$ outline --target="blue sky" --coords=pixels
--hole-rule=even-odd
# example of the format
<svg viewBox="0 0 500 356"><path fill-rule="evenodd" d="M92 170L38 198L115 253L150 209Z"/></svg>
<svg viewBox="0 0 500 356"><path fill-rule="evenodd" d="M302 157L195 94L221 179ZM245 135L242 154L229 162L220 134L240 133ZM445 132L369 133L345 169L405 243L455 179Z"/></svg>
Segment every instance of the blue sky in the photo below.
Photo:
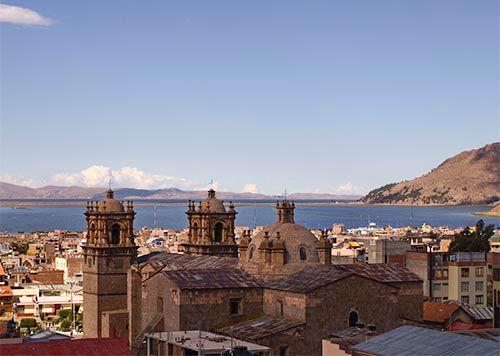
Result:
<svg viewBox="0 0 500 356"><path fill-rule="evenodd" d="M5 181L34 185L53 184L105 185L111 173L116 186L203 188L212 178L220 189L272 193L304 191L362 193L384 184L421 175L454 154L499 140L500 131L499 1L457 1L190 1L6 1L1 15L1 178ZM6 13L5 5L23 8Z"/></svg>

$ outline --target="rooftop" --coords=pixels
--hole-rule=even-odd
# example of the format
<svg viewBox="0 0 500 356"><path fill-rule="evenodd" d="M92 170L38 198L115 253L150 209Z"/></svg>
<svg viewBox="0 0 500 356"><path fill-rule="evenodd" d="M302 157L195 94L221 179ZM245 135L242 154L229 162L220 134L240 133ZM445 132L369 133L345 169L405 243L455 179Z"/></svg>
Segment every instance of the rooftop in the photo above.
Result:
<svg viewBox="0 0 500 356"><path fill-rule="evenodd" d="M367 355L405 355L410 356L425 355L429 356L466 355L476 355L489 356L498 355L498 349L500 344L496 341L454 333L444 332L418 327L406 325L374 337L367 341L356 345L352 349Z"/></svg>
<svg viewBox="0 0 500 356"><path fill-rule="evenodd" d="M433 322L439 323L443 323L449 319L456 311L460 309L460 305L456 304L452 304L437 302L424 301L423 308L423 320Z"/></svg>
<svg viewBox="0 0 500 356"><path fill-rule="evenodd" d="M332 265L328 266L322 265L309 266L298 272L276 280L265 282L265 287L271 289L283 290L302 293L307 292L336 281L351 275L357 275L380 282L385 283L421 281L419 277L408 270L398 265L386 264L367 264L359 265L351 264L349 265Z"/></svg>
<svg viewBox="0 0 500 356"><path fill-rule="evenodd" d="M281 317L262 316L254 319L245 321L225 327L219 329L220 332L235 337L251 340L255 340L282 332L289 329L304 325L305 323L300 321L296 321Z"/></svg>
<svg viewBox="0 0 500 356"><path fill-rule="evenodd" d="M205 269L195 270L173 270L161 272L175 284L179 289L208 289L231 288L260 288L261 286L257 280L249 274L240 269L230 269L226 270L218 269L213 270Z"/></svg>
<svg viewBox="0 0 500 356"><path fill-rule="evenodd" d="M203 351L203 353L218 354L232 349L238 346L245 346L251 353L267 352L270 350L268 347L220 335L205 331L195 330L190 330L188 331L179 331L154 333L146 334L146 337L162 341L188 349L195 351Z"/></svg>
<svg viewBox="0 0 500 356"><path fill-rule="evenodd" d="M152 253L147 255L141 256L136 260L141 267L148 265L157 270L161 269L172 270L205 269L236 268L238 260L234 258L204 255L197 255L160 252L161 253Z"/></svg>
<svg viewBox="0 0 500 356"><path fill-rule="evenodd" d="M69 355L75 356L82 355L98 355L102 356L127 355L132 355L125 340L114 338L100 338L98 339L86 339L64 340L56 340L45 342L35 342L16 344L0 344L0 354L5 355L35 355L39 356L44 355L58 356Z"/></svg>

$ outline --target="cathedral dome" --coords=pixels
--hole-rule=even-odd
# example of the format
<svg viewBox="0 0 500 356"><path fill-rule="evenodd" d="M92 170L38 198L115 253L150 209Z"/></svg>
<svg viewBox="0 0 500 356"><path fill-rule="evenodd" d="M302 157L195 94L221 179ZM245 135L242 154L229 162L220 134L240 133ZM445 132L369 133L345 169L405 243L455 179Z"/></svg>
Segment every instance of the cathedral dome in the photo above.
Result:
<svg viewBox="0 0 500 356"><path fill-rule="evenodd" d="M287 256L286 261L287 264L310 262L311 263L318 263L319 259L318 254L316 249L318 240L309 230L302 226L294 223L278 223L266 227L263 231L259 232L252 240L249 249L253 244L261 249L262 244L267 245L269 240L278 243L279 248L285 248ZM268 238L265 237L267 232Z"/></svg>
<svg viewBox="0 0 500 356"><path fill-rule="evenodd" d="M124 208L122 203L114 198L113 192L110 188L107 192L107 198L103 201L99 201L98 204L98 210L102 212L111 213L119 213L124 212Z"/></svg>
<svg viewBox="0 0 500 356"><path fill-rule="evenodd" d="M201 202L201 206L202 210L207 212L214 213L226 213L226 210L224 206L223 202L215 197L215 192L212 188L208 191L208 195L207 199L206 199Z"/></svg>

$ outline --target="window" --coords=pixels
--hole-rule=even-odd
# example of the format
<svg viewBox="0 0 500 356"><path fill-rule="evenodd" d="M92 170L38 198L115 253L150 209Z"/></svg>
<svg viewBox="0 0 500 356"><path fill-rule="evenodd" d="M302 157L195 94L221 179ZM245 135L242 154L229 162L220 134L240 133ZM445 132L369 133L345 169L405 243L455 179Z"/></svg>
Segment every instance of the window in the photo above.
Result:
<svg viewBox="0 0 500 356"><path fill-rule="evenodd" d="M476 272L475 270L476 277L483 277L484 275L484 267L476 267Z"/></svg>
<svg viewBox="0 0 500 356"><path fill-rule="evenodd" d="M441 284L433 284L433 290L436 291L440 291L441 289Z"/></svg>
<svg viewBox="0 0 500 356"><path fill-rule="evenodd" d="M163 314L163 299L162 297L158 297L157 300L157 312L161 314L162 312Z"/></svg>
<svg viewBox="0 0 500 356"><path fill-rule="evenodd" d="M494 268L493 271L493 280L496 281L500 281L500 268Z"/></svg>
<svg viewBox="0 0 500 356"><path fill-rule="evenodd" d="M230 299L230 314L233 315L240 315L241 313L241 298L233 298L235 299Z"/></svg>
<svg viewBox="0 0 500 356"><path fill-rule="evenodd" d="M438 271L437 269L435 275L437 278L441 278L442 276L442 271L438 269Z"/></svg>
<svg viewBox="0 0 500 356"><path fill-rule="evenodd" d="M280 346L279 355L280 356L287 356L288 354L288 346Z"/></svg>
<svg viewBox="0 0 500 356"><path fill-rule="evenodd" d="M223 231L223 224L220 222L219 222L215 224L214 231L214 242L220 242L222 241Z"/></svg>
<svg viewBox="0 0 500 356"><path fill-rule="evenodd" d="M475 284L475 290L478 291L483 291L483 281L476 281Z"/></svg>
<svg viewBox="0 0 500 356"><path fill-rule="evenodd" d="M284 312L283 301L281 300L276 301L278 302L278 305L279 315L282 316L284 315Z"/></svg>
<svg viewBox="0 0 500 356"><path fill-rule="evenodd" d="M443 269L442 274L443 272L443 277L448 278L448 269Z"/></svg>
<svg viewBox="0 0 500 356"><path fill-rule="evenodd" d="M198 237L198 224L195 222L192 227L192 236L194 240L195 238L195 242Z"/></svg>
<svg viewBox="0 0 500 356"><path fill-rule="evenodd" d="M469 296L462 296L461 299L462 303L469 304Z"/></svg>
<svg viewBox="0 0 500 356"><path fill-rule="evenodd" d="M114 224L111 229L111 244L119 244L120 242L120 236L121 232L120 231L120 227L118 224Z"/></svg>
<svg viewBox="0 0 500 356"><path fill-rule="evenodd" d="M461 292L468 292L469 290L469 282L461 282Z"/></svg>
<svg viewBox="0 0 500 356"><path fill-rule="evenodd" d="M248 253L248 260L251 260L253 256L254 250L255 252L255 246L253 245L251 245Z"/></svg>
<svg viewBox="0 0 500 356"><path fill-rule="evenodd" d="M349 327L353 327L357 326L359 318L358 315L357 311L354 310L350 312L348 318L349 319L348 324Z"/></svg>
<svg viewBox="0 0 500 356"><path fill-rule="evenodd" d="M300 260L305 261L307 258L306 248L304 247L300 247L299 252L300 256Z"/></svg>
<svg viewBox="0 0 500 356"><path fill-rule="evenodd" d="M482 304L484 303L484 299L483 295L476 295L475 298L475 304Z"/></svg>
<svg viewBox="0 0 500 356"><path fill-rule="evenodd" d="M447 301L448 299L448 297L443 297L443 301Z"/></svg>
<svg viewBox="0 0 500 356"><path fill-rule="evenodd" d="M469 276L469 268L462 268L461 271L461 277L466 278L470 277Z"/></svg>

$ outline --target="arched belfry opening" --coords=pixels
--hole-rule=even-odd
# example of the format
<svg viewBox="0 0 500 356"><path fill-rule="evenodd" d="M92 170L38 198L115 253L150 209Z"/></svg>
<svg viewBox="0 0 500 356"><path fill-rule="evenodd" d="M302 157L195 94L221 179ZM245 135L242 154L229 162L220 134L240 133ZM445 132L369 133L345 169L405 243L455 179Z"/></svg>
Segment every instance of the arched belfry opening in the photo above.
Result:
<svg viewBox="0 0 500 356"><path fill-rule="evenodd" d="M300 260L305 261L307 258L307 252L305 247L303 246L301 246L299 250Z"/></svg>
<svg viewBox="0 0 500 356"><path fill-rule="evenodd" d="M221 222L217 222L215 225L214 230L214 242L220 243L221 241L222 243L223 236L224 226Z"/></svg>
<svg viewBox="0 0 500 356"><path fill-rule="evenodd" d="M351 312L350 310L349 317L348 326L351 327L356 327L358 323L359 319L359 317L357 311L353 310Z"/></svg>
<svg viewBox="0 0 500 356"><path fill-rule="evenodd" d="M121 234L121 229L119 225L117 224L113 224L111 230L111 244L118 245L116 244L120 244Z"/></svg>

